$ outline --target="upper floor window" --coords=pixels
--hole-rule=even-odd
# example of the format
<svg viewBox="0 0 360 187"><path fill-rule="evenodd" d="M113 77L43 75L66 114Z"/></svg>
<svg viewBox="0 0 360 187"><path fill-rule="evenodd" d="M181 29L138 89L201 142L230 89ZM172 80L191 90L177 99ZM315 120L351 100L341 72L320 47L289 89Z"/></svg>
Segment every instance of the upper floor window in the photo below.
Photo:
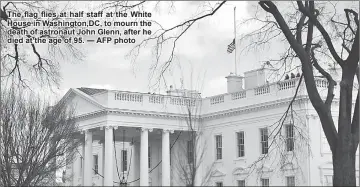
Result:
<svg viewBox="0 0 360 187"><path fill-rule="evenodd" d="M221 135L217 135L215 136L216 142L216 160L221 160L222 158L222 137Z"/></svg>
<svg viewBox="0 0 360 187"><path fill-rule="evenodd" d="M268 187L269 185L269 179L267 178L261 178L261 186L264 187Z"/></svg>
<svg viewBox="0 0 360 187"><path fill-rule="evenodd" d="M122 150L122 155L121 153L122 159L122 171L127 171L127 165L128 161L127 154L127 150Z"/></svg>
<svg viewBox="0 0 360 187"><path fill-rule="evenodd" d="M290 125L286 125L285 127L286 135L285 133L286 137L286 150L289 151L293 151L294 149L294 125L292 124L288 124Z"/></svg>
<svg viewBox="0 0 360 187"><path fill-rule="evenodd" d="M237 182L237 186L241 187L245 187L245 180L238 180Z"/></svg>
<svg viewBox="0 0 360 187"><path fill-rule="evenodd" d="M267 154L268 152L268 128L262 128L260 129L261 139L261 153L263 154Z"/></svg>
<svg viewBox="0 0 360 187"><path fill-rule="evenodd" d="M223 186L223 182L217 182L214 184L218 187L222 187Z"/></svg>
<svg viewBox="0 0 360 187"><path fill-rule="evenodd" d="M290 187L294 187L295 185L295 176L289 176L287 177L286 178L286 186Z"/></svg>
<svg viewBox="0 0 360 187"><path fill-rule="evenodd" d="M244 143L244 131L239 131L241 132L237 132L237 156L239 157L243 157L245 156Z"/></svg>

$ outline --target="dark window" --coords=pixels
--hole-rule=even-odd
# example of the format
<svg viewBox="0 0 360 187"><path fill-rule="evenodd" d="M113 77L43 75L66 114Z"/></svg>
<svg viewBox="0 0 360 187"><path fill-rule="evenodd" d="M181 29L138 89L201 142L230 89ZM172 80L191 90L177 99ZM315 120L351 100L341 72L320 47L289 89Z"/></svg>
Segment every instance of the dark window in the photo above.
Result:
<svg viewBox="0 0 360 187"><path fill-rule="evenodd" d="M194 141L191 140L187 141L187 155L188 163L191 164L193 163L194 159L194 147L193 142Z"/></svg>
<svg viewBox="0 0 360 187"><path fill-rule="evenodd" d="M237 148L238 152L237 156L239 157L243 157L245 156L244 143L244 132L242 131L238 132L237 133Z"/></svg>
<svg viewBox="0 0 360 187"><path fill-rule="evenodd" d="M127 150L122 150L122 171L127 171Z"/></svg>
<svg viewBox="0 0 360 187"><path fill-rule="evenodd" d="M237 183L239 187L245 187L245 180L238 180Z"/></svg>
<svg viewBox="0 0 360 187"><path fill-rule="evenodd" d="M287 125L285 126L286 134L286 147L287 151L293 151L294 149L294 125L290 124L291 125Z"/></svg>
<svg viewBox="0 0 360 187"><path fill-rule="evenodd" d="M98 155L93 155L94 169L94 174L98 174Z"/></svg>
<svg viewBox="0 0 360 187"><path fill-rule="evenodd" d="M289 187L294 187L295 185L295 176L289 176L287 177L286 178L286 185Z"/></svg>
<svg viewBox="0 0 360 187"><path fill-rule="evenodd" d="M216 159L218 160L222 159L222 136L220 135L216 135Z"/></svg>
<svg viewBox="0 0 360 187"><path fill-rule="evenodd" d="M260 129L261 137L261 153L263 154L267 154L268 152L268 129L266 128L262 128Z"/></svg>
<svg viewBox="0 0 360 187"><path fill-rule="evenodd" d="M261 181L261 186L264 187L268 187L269 185L269 179L266 179L262 178Z"/></svg>

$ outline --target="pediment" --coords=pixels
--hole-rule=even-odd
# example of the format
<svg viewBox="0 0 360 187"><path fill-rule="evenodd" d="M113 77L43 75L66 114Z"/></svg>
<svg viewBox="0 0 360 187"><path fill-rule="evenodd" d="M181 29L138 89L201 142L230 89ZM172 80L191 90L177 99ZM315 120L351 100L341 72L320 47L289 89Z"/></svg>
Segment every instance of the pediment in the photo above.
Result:
<svg viewBox="0 0 360 187"><path fill-rule="evenodd" d="M64 96L61 100L60 102L66 102L67 105L73 107L75 111L75 115L78 116L79 116L97 111L104 109L104 107L100 104L93 98L76 89L70 89Z"/></svg>
<svg viewBox="0 0 360 187"><path fill-rule="evenodd" d="M262 166L264 167L259 168L259 171L262 173L269 173L273 171L274 170L266 166Z"/></svg>
<svg viewBox="0 0 360 187"><path fill-rule="evenodd" d="M290 170L295 170L298 168L293 164L291 163L288 163L284 164L281 168L281 170L285 170L283 171Z"/></svg>
<svg viewBox="0 0 360 187"><path fill-rule="evenodd" d="M214 177L221 177L227 175L225 173L217 169L213 171L211 176Z"/></svg>
<svg viewBox="0 0 360 187"><path fill-rule="evenodd" d="M249 174L249 173L248 169L241 167L237 167L239 168L235 168L233 171L233 175L245 175Z"/></svg>

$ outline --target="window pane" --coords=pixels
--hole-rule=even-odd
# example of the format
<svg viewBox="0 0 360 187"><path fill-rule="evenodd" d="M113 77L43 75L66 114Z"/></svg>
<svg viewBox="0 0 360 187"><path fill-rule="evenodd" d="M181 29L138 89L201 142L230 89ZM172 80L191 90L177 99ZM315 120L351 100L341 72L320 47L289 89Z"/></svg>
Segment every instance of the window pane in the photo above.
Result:
<svg viewBox="0 0 360 187"><path fill-rule="evenodd" d="M216 182L216 186L218 187L222 187L223 185L223 183L221 182Z"/></svg>
<svg viewBox="0 0 360 187"><path fill-rule="evenodd" d="M222 137L221 135L217 135L215 136L216 142L216 158L217 160L222 159Z"/></svg>
<svg viewBox="0 0 360 187"><path fill-rule="evenodd" d="M267 154L268 152L268 129L266 128L262 128L260 129L261 137L261 153L263 154Z"/></svg>
<svg viewBox="0 0 360 187"><path fill-rule="evenodd" d="M296 186L295 185L295 176L289 176L287 177L286 178L286 185L290 187Z"/></svg>
<svg viewBox="0 0 360 187"><path fill-rule="evenodd" d="M238 152L237 156L239 157L243 157L245 156L244 143L244 132L242 131L240 132L238 132L237 135L237 146Z"/></svg>
<svg viewBox="0 0 360 187"><path fill-rule="evenodd" d="M269 179L261 179L261 186L266 187L270 186L269 185Z"/></svg>
<svg viewBox="0 0 360 187"><path fill-rule="evenodd" d="M241 187L245 187L245 180L238 180L238 186Z"/></svg>
<svg viewBox="0 0 360 187"><path fill-rule="evenodd" d="M127 171L127 150L122 150L122 171Z"/></svg>
<svg viewBox="0 0 360 187"><path fill-rule="evenodd" d="M93 155L93 162L94 166L93 164L94 174L98 174L98 155Z"/></svg>
<svg viewBox="0 0 360 187"><path fill-rule="evenodd" d="M285 127L286 131L286 144L287 148L286 146L287 151L293 151L294 149L294 127L291 123L290 125L286 125Z"/></svg>

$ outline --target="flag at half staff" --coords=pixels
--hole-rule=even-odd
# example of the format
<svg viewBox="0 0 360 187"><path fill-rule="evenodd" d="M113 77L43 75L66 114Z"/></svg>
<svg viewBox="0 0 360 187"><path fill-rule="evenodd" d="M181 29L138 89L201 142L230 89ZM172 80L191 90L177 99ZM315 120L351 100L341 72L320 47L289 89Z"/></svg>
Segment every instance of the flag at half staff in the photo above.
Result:
<svg viewBox="0 0 360 187"><path fill-rule="evenodd" d="M232 43L229 44L227 50L228 53L232 53L236 46L235 45L235 39L233 39Z"/></svg>

